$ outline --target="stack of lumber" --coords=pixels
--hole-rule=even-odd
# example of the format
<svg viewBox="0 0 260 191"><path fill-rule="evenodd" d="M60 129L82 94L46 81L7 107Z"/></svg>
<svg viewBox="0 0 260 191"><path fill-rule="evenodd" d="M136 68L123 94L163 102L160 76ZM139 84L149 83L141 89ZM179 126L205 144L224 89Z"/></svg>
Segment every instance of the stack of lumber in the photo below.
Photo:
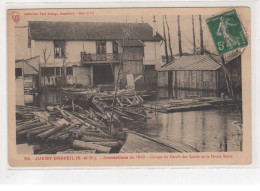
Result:
<svg viewBox="0 0 260 191"><path fill-rule="evenodd" d="M143 98L135 93L118 91L120 92L114 101L108 100L103 98L108 95L113 98L114 94L102 93L99 92L90 96L86 95L83 97L70 100L63 106L48 106L45 110L34 107L17 107L17 113L19 113L20 120L17 120L17 126L16 131L18 144L24 142L35 145L35 153L44 154L75 152L86 152L105 153L118 152L124 143L126 138L125 134L120 126L121 121L129 121L146 120L146 115L143 105L142 107Z"/></svg>
<svg viewBox="0 0 260 191"><path fill-rule="evenodd" d="M49 112L45 111L38 112L34 112L34 116L33 119L26 120L17 122L16 132L17 136L17 144L26 142L35 146L35 154L45 154L66 153L68 149L71 152L82 152L83 149L85 153L93 152L98 153L103 153L118 152L124 142L124 137L119 138L116 134L112 135L108 135L108 126L93 115L92 118L86 116L86 115L79 112L68 111L57 106L52 108L48 107ZM57 118L53 121L49 121L50 116L51 114L53 118Z"/></svg>

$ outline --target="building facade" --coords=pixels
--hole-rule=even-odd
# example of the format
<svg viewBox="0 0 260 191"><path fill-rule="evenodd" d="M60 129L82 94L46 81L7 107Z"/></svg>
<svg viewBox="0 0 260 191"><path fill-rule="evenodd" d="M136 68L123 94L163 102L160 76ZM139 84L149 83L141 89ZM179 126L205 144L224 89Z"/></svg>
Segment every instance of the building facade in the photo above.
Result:
<svg viewBox="0 0 260 191"><path fill-rule="evenodd" d="M140 75L144 75L145 70L155 70L161 67L161 42L163 39L152 26L146 23L100 23L78 22L58 22L30 21L28 27L28 46L31 50L33 56L40 56L40 85L57 85L61 76L65 76L67 84L71 84L87 86L93 86L101 84L112 83L116 81L119 75L123 82L126 74L133 74L135 78Z"/></svg>

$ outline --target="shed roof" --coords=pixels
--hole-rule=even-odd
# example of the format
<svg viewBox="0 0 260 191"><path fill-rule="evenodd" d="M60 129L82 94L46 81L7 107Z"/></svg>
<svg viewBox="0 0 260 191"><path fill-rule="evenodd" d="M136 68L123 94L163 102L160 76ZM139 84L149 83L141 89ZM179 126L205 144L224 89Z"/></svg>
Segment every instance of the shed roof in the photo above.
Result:
<svg viewBox="0 0 260 191"><path fill-rule="evenodd" d="M165 66L159 69L158 71L165 71L182 70L216 70L222 67L213 60L206 55L191 55L189 56L185 56L177 58L176 60Z"/></svg>
<svg viewBox="0 0 260 191"><path fill-rule="evenodd" d="M16 60L16 64L15 62L16 68L22 67L24 71L24 74L27 75L32 75L36 74L37 75L39 71L39 57L33 57L33 58L22 60Z"/></svg>
<svg viewBox="0 0 260 191"><path fill-rule="evenodd" d="M144 43L142 41L138 40L126 40L124 43L123 40L119 40L117 41L121 46L130 47L143 47L144 45Z"/></svg>
<svg viewBox="0 0 260 191"><path fill-rule="evenodd" d="M126 33L125 31L129 32L128 39L136 40L153 41L158 41L163 40L162 36L158 33L153 37L153 28L149 24L145 23L130 23L108 22L58 22L36 21L29 21L29 29L30 33L29 33L31 40L117 40L122 39Z"/></svg>

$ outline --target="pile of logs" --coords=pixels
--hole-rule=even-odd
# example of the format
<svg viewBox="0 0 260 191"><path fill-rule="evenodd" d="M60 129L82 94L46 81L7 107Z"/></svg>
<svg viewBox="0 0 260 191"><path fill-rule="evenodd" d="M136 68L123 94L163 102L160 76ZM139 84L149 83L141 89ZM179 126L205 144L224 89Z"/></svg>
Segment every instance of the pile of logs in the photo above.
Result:
<svg viewBox="0 0 260 191"><path fill-rule="evenodd" d="M141 104L143 101L141 97L137 95L133 97L117 97L113 108L111 101L103 100L102 97L96 96L92 96L88 98L75 99L63 106L48 106L45 110L23 107L17 107L17 112L19 119L16 126L17 144L26 142L33 145L35 154L54 154L73 153L77 152L82 153L118 153L126 139L126 134L120 126L120 122L124 120L128 121L145 120L146 116L144 109Z"/></svg>

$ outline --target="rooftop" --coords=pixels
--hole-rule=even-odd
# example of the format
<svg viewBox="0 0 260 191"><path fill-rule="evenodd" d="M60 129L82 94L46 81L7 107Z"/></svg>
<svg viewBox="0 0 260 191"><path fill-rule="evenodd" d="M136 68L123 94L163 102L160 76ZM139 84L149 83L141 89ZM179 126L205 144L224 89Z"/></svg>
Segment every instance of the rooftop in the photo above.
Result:
<svg viewBox="0 0 260 191"><path fill-rule="evenodd" d="M157 71L165 71L182 70L216 70L220 68L221 66L214 61L214 60L210 58L206 55L191 55L187 56L184 56L177 58L172 62L164 66Z"/></svg>
<svg viewBox="0 0 260 191"><path fill-rule="evenodd" d="M163 40L162 36L158 33L153 37L153 28L147 23L130 23L108 22L58 22L36 21L29 21L29 35L32 40L115 40L124 39L126 34L128 34L127 39L135 40L152 41L158 41Z"/></svg>

